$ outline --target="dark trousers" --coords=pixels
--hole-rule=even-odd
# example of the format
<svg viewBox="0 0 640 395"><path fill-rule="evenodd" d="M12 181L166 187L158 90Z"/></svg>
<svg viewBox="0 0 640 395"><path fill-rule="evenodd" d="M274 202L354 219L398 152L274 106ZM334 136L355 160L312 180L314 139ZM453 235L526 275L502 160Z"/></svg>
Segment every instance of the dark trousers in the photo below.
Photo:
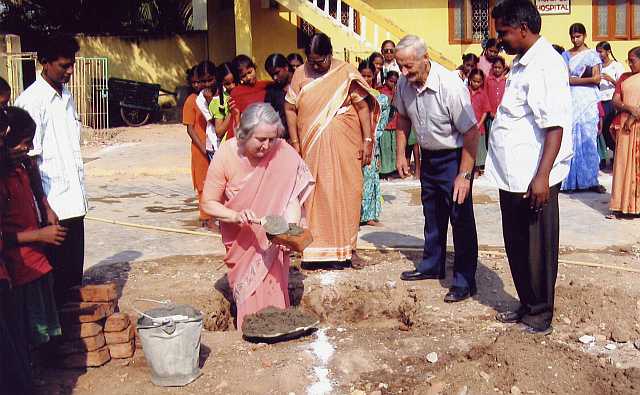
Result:
<svg viewBox="0 0 640 395"><path fill-rule="evenodd" d="M23 320L18 319L19 316L16 311L16 307L13 305L8 282L0 279L0 393L5 394L30 394L32 378L31 373L29 346L27 336L28 332Z"/></svg>
<svg viewBox="0 0 640 395"><path fill-rule="evenodd" d="M52 246L49 256L50 262L53 268L54 284L54 292L57 306L62 306L67 300L67 291L74 286L81 285L83 276L84 256L84 217L79 217L60 221L60 225L67 228L67 236L61 246Z"/></svg>
<svg viewBox="0 0 640 395"><path fill-rule="evenodd" d="M610 127L616 114L616 111L613 104L612 100L607 101L602 101L602 103L605 115L603 119L602 126L602 134L604 137L607 147L611 150L615 152L615 146L616 144L610 131Z"/></svg>
<svg viewBox="0 0 640 395"><path fill-rule="evenodd" d="M454 273L453 286L475 287L475 276L477 264L478 245L471 190L462 205L453 201L454 180L458 176L462 149L430 151L422 149L421 175L421 194L425 224L424 233L425 241L423 259L416 269L422 273L437 273L444 277L445 271L446 251L448 224L450 220L453 230L454 252Z"/></svg>
<svg viewBox="0 0 640 395"><path fill-rule="evenodd" d="M551 323L553 315L555 286L558 268L559 226L558 193L560 188L560 183L550 188L550 196L548 204L540 212L536 213L529 207L529 199L524 199L522 193L512 193L500 189L500 202L502 218L504 240L510 268L517 293L522 307L529 311L522 321L531 326L538 328L547 328Z"/></svg>

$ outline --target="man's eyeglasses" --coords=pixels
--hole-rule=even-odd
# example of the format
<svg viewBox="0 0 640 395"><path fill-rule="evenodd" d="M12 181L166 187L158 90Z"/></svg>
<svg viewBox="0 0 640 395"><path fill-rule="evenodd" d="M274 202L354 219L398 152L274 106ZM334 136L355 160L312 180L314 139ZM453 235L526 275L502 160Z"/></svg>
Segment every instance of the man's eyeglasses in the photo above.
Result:
<svg viewBox="0 0 640 395"><path fill-rule="evenodd" d="M395 49L393 48L389 48L385 49L382 49L382 53L385 54L390 54L395 53Z"/></svg>
<svg viewBox="0 0 640 395"><path fill-rule="evenodd" d="M307 58L307 64L308 62L311 66L316 65L322 65L326 63L330 57L331 56L327 55L320 60L314 60L308 57Z"/></svg>

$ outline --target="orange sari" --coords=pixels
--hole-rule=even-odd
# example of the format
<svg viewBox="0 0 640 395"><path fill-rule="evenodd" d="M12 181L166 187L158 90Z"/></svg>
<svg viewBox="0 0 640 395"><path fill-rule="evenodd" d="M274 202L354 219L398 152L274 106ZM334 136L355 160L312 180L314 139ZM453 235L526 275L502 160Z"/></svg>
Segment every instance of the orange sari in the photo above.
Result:
<svg viewBox="0 0 640 395"><path fill-rule="evenodd" d="M363 181L362 162L358 157L363 147L362 129L354 104L367 99L371 113L370 126L373 138L380 113L380 107L371 90L353 66L333 58L330 70L321 77L313 78L307 64L297 69L294 74L286 100L297 108L297 125L302 155L316 181L316 185L305 206L310 228L314 241L303 253L303 260L313 262L349 260L356 245L358 235Z"/></svg>
<svg viewBox="0 0 640 395"><path fill-rule="evenodd" d="M183 106L183 124L192 127L193 130L203 143L206 139L206 128L207 122L196 104L197 94L191 94L186 100ZM193 186L197 194L198 200L201 204L204 184L209 164L208 159L195 144L191 143L191 169ZM210 218L200 207L199 212L199 216L200 220L206 220Z"/></svg>
<svg viewBox="0 0 640 395"><path fill-rule="evenodd" d="M234 137L222 145L214 157L205 184L203 196L204 206L209 201L221 202L227 207L236 211L251 209L260 218L269 215L283 215L287 206L292 199L296 199L303 204L313 189L313 179L306 165L295 150L283 140L278 140L275 145L257 166L252 166L246 158L239 156L237 141ZM221 223L220 228L224 245L227 251L224 261L229 268L228 277L237 309L237 328L241 330L245 315L255 313L269 306L284 308L289 307L288 280L290 261L289 255L280 247L270 243L262 226L254 224L244 225Z"/></svg>
<svg viewBox="0 0 640 395"><path fill-rule="evenodd" d="M616 135L616 147L614 165L610 207L612 211L620 212L626 214L640 214L640 121L631 122L628 112L621 112L620 117L620 127ZM619 81L619 88L622 100L627 105L636 106L640 105L640 72Z"/></svg>

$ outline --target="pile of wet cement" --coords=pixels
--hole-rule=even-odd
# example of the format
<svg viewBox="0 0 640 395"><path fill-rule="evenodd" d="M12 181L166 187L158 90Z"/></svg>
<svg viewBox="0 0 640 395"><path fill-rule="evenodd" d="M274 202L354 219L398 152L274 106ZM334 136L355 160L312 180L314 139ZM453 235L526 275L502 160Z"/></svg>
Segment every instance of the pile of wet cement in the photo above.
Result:
<svg viewBox="0 0 640 395"><path fill-rule="evenodd" d="M245 319L242 328L243 334L247 337L266 337L290 333L300 328L308 327L317 323L317 319L296 308L291 308L282 310L274 307L268 307L255 314L248 315Z"/></svg>

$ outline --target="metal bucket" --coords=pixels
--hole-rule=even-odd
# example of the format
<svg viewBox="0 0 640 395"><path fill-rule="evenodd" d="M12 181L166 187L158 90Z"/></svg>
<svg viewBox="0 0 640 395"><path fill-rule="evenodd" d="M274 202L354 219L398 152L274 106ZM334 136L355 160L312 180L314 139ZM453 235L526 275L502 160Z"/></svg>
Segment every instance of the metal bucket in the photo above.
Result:
<svg viewBox="0 0 640 395"><path fill-rule="evenodd" d="M155 385L164 386L184 386L192 382L201 375L199 367L200 338L203 325L203 317L201 312L188 305L175 305L164 302L167 306L148 310L143 313L138 311L141 315L137 323L138 333L146 359L151 368L152 373L151 380Z"/></svg>

